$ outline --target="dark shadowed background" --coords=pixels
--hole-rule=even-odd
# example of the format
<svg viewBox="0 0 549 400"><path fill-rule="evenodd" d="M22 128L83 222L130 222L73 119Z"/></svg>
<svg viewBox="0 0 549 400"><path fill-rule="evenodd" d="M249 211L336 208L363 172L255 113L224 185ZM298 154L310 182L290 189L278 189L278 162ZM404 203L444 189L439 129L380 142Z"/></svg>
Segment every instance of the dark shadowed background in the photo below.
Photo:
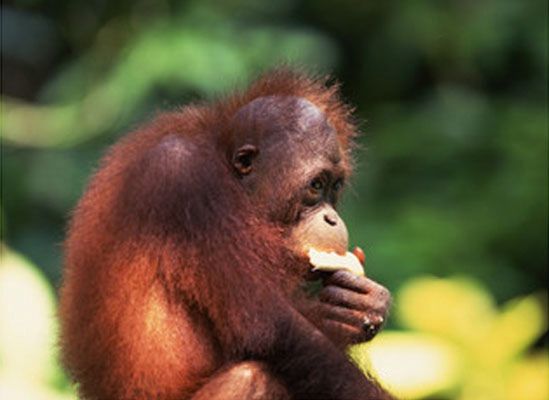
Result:
<svg viewBox="0 0 549 400"><path fill-rule="evenodd" d="M162 110L169 110L189 102L215 98L235 88L241 88L260 73L284 61L320 74L329 73L342 84L343 96L356 107L363 133L357 155L357 174L342 206L353 244L362 245L367 255L366 274L386 285L395 295L394 311L386 331L369 346L358 346L350 352L361 365L368 366L394 392L408 398L459 399L549 399L549 362L547 354L547 114L547 3L543 1L499 0L473 1L257 0L201 1L15 0L2 3L2 204L2 259L0 271L0 397L10 399L70 399L74 395L55 358L55 290L61 281L63 227L104 150L122 135Z"/></svg>

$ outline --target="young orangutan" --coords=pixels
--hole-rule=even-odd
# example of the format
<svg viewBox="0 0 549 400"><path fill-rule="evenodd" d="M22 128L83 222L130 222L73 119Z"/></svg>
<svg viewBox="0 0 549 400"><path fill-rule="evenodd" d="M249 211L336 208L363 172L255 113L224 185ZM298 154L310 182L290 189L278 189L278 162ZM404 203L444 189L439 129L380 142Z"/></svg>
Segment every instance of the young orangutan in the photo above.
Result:
<svg viewBox="0 0 549 400"><path fill-rule="evenodd" d="M161 115L111 148L75 210L66 241L65 275L61 294L62 346L65 363L85 399L386 399L391 397L347 359L344 350L348 345L371 339L382 325L390 303L389 291L370 279L342 269L332 273L323 272L323 287L318 296L305 296L304 281L320 277L311 271L310 250L346 254L348 234L335 208L351 170L351 151L355 128L350 121L350 109L340 101L337 88L295 72L279 70L264 76L247 91L210 105L195 105Z"/></svg>

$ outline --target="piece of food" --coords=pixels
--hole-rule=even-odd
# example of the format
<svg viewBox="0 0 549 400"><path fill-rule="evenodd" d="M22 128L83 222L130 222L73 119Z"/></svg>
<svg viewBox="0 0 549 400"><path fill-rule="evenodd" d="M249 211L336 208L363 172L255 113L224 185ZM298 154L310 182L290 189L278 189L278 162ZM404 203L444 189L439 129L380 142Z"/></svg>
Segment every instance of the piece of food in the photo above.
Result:
<svg viewBox="0 0 549 400"><path fill-rule="evenodd" d="M345 269L358 275L364 275L364 270L361 263L356 255L348 251L345 255L341 255L334 252L327 252L319 251L313 248L311 248L308 253L309 257L309 261L313 267L313 271L336 271L341 269Z"/></svg>

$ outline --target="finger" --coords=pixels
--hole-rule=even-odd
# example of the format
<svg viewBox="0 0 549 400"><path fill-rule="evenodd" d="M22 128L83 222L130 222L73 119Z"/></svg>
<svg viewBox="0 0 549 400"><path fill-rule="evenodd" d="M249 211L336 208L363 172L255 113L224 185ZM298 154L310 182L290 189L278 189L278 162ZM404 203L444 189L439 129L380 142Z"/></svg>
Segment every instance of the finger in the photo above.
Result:
<svg viewBox="0 0 549 400"><path fill-rule="evenodd" d="M363 276L357 276L357 275L345 270L340 270L333 273L325 279L325 285L333 285L343 287L357 292L367 294L365 293L375 292L382 289L383 287L372 280Z"/></svg>
<svg viewBox="0 0 549 400"><path fill-rule="evenodd" d="M332 285L348 289L361 294L368 294L369 301L374 308L387 309L391 303L391 295L388 289L374 281L363 276L357 276L346 271L337 271L327 278L324 282L326 286Z"/></svg>
<svg viewBox="0 0 549 400"><path fill-rule="evenodd" d="M347 308L325 303L323 304L321 303L319 311L324 319L328 319L336 321L350 325L359 327L363 325L366 318L364 312L357 311Z"/></svg>
<svg viewBox="0 0 549 400"><path fill-rule="evenodd" d="M358 276L355 274L346 270L340 270L333 273L327 277L324 281L325 286L331 285L338 286L352 290L356 292L367 294L370 289L369 280L363 276Z"/></svg>
<svg viewBox="0 0 549 400"><path fill-rule="evenodd" d="M370 340L378 333L379 329L378 327L372 327L374 326L360 328L356 326L352 326L347 324L336 321L329 320L325 320L323 323L325 331L331 331L333 336L339 337L339 340L343 339L350 344L359 343Z"/></svg>
<svg viewBox="0 0 549 400"><path fill-rule="evenodd" d="M382 313L370 312L365 313L365 312L328 304L321 304L319 311L324 320L329 319L357 327L359 327L366 332L377 332L385 321Z"/></svg>
<svg viewBox="0 0 549 400"><path fill-rule="evenodd" d="M391 301L386 299L385 292L381 293L371 293L365 294L352 290L333 285L328 285L319 292L319 299L323 302L335 305L362 311L376 312L382 314L386 312Z"/></svg>
<svg viewBox="0 0 549 400"><path fill-rule="evenodd" d="M319 297L320 301L330 304L357 310L361 311L370 309L371 308L368 302L368 297L363 294L359 294L353 291L336 286L330 285L322 289L319 293Z"/></svg>

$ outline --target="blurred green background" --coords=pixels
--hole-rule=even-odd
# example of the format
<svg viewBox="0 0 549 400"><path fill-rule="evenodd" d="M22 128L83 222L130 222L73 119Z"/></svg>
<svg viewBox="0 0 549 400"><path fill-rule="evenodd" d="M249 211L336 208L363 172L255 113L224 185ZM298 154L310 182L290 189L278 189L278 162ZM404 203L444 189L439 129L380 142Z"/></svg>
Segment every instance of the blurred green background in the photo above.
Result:
<svg viewBox="0 0 549 400"><path fill-rule="evenodd" d="M60 284L64 226L100 156L117 138L161 110L168 110L191 101L214 98L246 84L261 72L285 61L318 73L330 73L341 82L345 98L356 107L362 130L357 173L342 208L354 244L362 245L367 255L367 274L387 286L396 297L388 329L369 345L353 347L351 354L363 367L369 367L391 391L406 398L457 399L548 399L547 313L547 3L542 0L427 1L301 0L194 0L81 1L9 0L2 3L2 221L2 260L0 266L0 399L59 399L75 397L56 360L55 290Z"/></svg>

